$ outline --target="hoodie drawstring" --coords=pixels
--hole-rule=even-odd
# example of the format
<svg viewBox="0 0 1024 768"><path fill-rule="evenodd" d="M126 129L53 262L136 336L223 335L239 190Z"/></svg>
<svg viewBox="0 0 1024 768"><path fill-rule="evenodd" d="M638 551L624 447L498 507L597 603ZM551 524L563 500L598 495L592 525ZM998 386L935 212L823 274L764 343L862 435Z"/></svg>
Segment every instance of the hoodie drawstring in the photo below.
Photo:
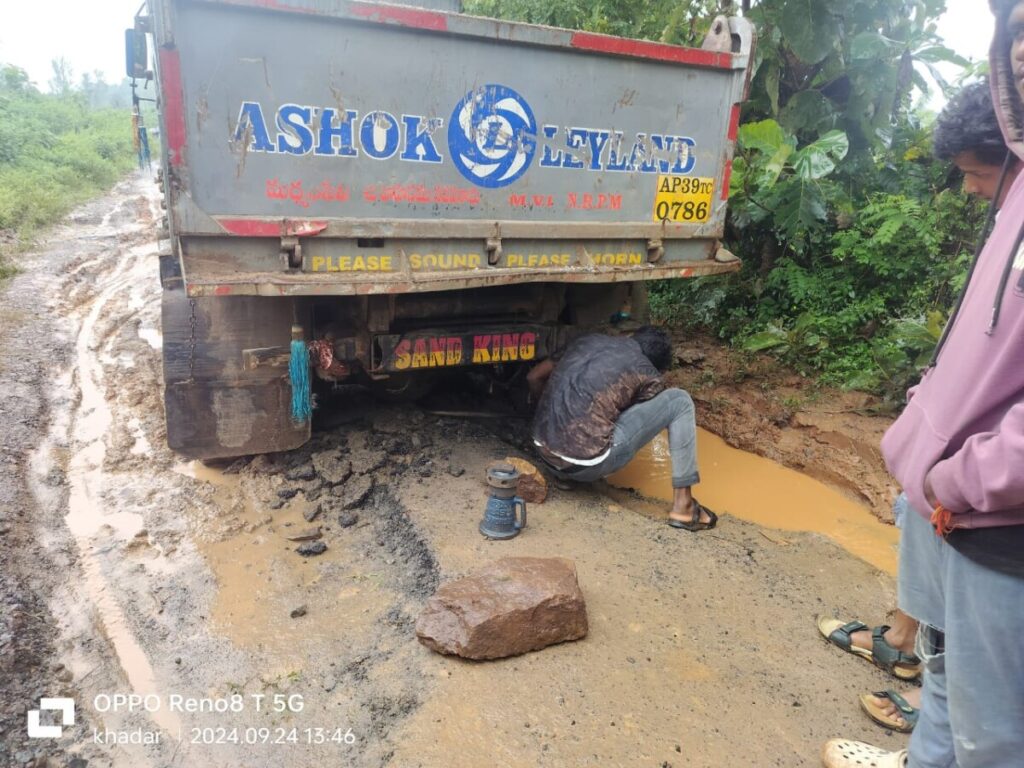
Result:
<svg viewBox="0 0 1024 768"><path fill-rule="evenodd" d="M991 336L994 332L999 320L1004 294L1018 253L1024 240L1024 223L1017 235L1014 245L1010 252L1007 262L1004 267L995 297L992 312L990 323L986 333Z"/></svg>

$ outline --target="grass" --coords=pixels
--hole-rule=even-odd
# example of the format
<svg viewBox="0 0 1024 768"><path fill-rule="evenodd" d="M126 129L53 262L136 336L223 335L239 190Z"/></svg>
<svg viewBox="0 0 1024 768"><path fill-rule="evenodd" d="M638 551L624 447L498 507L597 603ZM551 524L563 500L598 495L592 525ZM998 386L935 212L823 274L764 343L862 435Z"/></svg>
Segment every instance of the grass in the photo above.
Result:
<svg viewBox="0 0 1024 768"><path fill-rule="evenodd" d="M0 69L0 279L8 277L17 270L10 262L10 258L31 245L36 234L59 220L75 206L107 190L135 164L130 112L126 109L92 108L81 92L70 90L61 95L40 93L28 80L22 69L3 65Z"/></svg>

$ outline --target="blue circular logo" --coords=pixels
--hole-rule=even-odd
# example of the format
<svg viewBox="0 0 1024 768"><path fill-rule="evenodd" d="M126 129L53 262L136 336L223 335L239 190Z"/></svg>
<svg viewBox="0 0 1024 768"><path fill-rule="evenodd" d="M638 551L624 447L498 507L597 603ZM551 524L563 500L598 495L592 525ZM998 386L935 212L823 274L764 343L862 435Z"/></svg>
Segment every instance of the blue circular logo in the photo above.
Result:
<svg viewBox="0 0 1024 768"><path fill-rule="evenodd" d="M537 147L537 123L527 102L515 91L503 85L489 84L474 89L456 106L449 123L448 140L451 156L456 167L467 180L481 187L498 188L511 184L529 168Z"/></svg>

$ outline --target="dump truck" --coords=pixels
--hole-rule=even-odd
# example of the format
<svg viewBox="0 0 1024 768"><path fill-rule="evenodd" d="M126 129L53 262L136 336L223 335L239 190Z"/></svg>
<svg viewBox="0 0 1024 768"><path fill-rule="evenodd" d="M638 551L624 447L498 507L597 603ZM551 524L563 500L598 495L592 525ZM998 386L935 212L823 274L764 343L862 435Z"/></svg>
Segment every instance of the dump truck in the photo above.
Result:
<svg viewBox="0 0 1024 768"><path fill-rule="evenodd" d="M463 366L504 378L555 352L574 337L625 315L643 315L647 281L728 273L740 265L721 245L741 102L749 85L755 34L745 18L716 18L701 49L464 15L453 2L394 4L340 0L149 0L125 34L129 75L155 84L162 147L160 172L169 245L161 256L164 398L168 444L183 456L204 460L291 449L310 439L309 388L320 382L367 385L391 394L414 393L439 372Z"/></svg>

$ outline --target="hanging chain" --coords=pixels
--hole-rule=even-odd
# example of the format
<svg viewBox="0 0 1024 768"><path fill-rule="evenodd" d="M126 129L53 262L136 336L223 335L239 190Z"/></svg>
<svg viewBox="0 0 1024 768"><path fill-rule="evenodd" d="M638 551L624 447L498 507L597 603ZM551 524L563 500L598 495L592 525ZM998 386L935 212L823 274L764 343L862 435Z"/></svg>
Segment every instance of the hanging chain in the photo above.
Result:
<svg viewBox="0 0 1024 768"><path fill-rule="evenodd" d="M196 345L196 302L195 298L190 298L190 329L189 352L189 383L194 382L195 349Z"/></svg>

